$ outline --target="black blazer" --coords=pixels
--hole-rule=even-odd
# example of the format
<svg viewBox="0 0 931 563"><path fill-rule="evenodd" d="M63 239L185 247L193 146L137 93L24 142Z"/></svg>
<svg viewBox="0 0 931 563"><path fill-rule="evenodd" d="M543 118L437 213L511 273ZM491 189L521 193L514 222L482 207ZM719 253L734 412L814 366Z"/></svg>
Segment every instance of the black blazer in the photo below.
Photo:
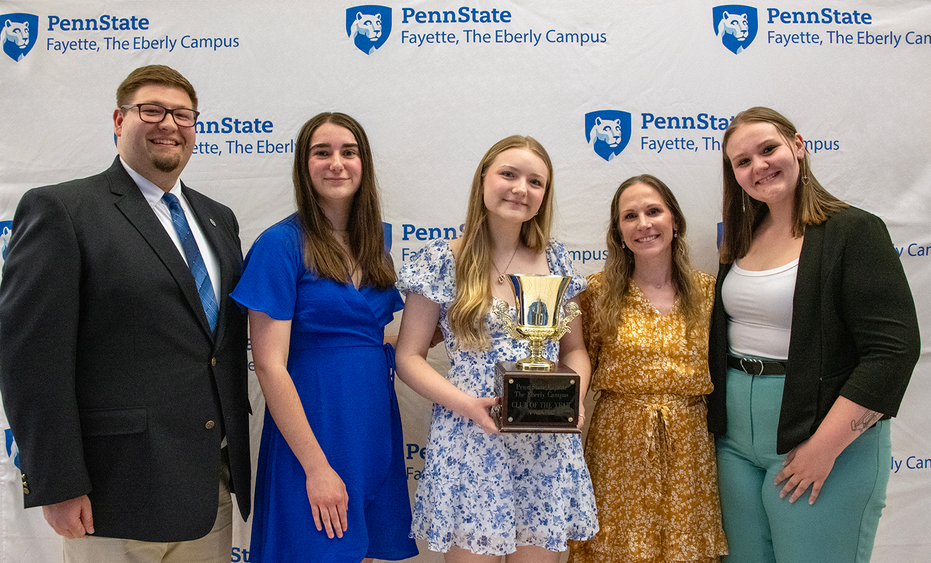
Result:
<svg viewBox="0 0 931 563"><path fill-rule="evenodd" d="M920 353L920 337L915 306L901 262L883 222L877 216L852 207L836 213L822 224L807 226L800 256L795 290L787 370L777 436L777 453L784 454L812 435L840 395L887 418L895 416ZM727 317L721 299L721 286L732 265L721 263L717 279L715 301L710 328L709 361L714 390L709 396L708 429L717 435L726 434Z"/></svg>
<svg viewBox="0 0 931 563"><path fill-rule="evenodd" d="M96 535L151 541L183 541L206 536L217 519L218 473L223 432L227 436L232 486L244 519L250 511L250 464L245 315L228 296L240 278L242 258L237 219L228 208L183 185L182 189L220 265L222 286L216 336L210 330L189 267L118 157L107 171L96 176L32 190L23 195L16 212L0 292L0 392L20 454L26 507L46 505L90 494Z"/></svg>

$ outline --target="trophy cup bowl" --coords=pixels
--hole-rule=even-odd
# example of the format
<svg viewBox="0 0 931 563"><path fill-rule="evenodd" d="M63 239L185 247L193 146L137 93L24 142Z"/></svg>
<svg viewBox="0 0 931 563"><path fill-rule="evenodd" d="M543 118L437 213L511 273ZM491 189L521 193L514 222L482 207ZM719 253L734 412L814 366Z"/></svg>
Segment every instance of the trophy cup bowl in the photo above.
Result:
<svg viewBox="0 0 931 563"><path fill-rule="evenodd" d="M550 432L577 433L580 387L580 377L567 366L546 359L543 354L545 340L557 340L569 331L568 324L580 314L575 302L568 305L564 316L560 319L561 304L571 278L567 276L514 274L508 276L515 298L516 320L512 317L509 306L503 301L497 302L494 310L511 338L529 340L529 355L514 362L497 362L495 370L495 391L501 402L491 411L500 432Z"/></svg>

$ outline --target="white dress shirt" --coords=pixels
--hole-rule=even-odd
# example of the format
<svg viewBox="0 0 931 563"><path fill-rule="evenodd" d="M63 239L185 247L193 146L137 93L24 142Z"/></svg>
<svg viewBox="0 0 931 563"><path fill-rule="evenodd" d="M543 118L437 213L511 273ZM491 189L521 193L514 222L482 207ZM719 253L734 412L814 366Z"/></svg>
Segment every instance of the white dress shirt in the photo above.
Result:
<svg viewBox="0 0 931 563"><path fill-rule="evenodd" d="M179 178L169 192L178 197L181 206L185 213L187 221L202 256L211 281L218 304L220 303L220 275L219 264L213 251L206 239L194 213L183 194ZM169 208L162 198L165 192L160 188L130 168L121 157L121 163L137 185L177 248L183 259L187 260L171 217Z"/></svg>

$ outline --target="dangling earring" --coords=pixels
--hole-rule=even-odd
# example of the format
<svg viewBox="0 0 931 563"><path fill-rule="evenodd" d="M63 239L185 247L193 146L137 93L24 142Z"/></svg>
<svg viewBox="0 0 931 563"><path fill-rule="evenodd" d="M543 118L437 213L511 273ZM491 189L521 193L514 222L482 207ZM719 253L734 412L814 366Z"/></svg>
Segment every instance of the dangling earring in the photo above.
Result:
<svg viewBox="0 0 931 563"><path fill-rule="evenodd" d="M803 186L807 186L809 182L809 177L806 175L805 174L802 178L802 182Z"/></svg>
<svg viewBox="0 0 931 563"><path fill-rule="evenodd" d="M620 245L622 249L626 249L627 248L626 245L623 240L622 240Z"/></svg>
<svg viewBox="0 0 931 563"><path fill-rule="evenodd" d="M676 238L678 237L678 232L677 230L673 230L673 237Z"/></svg>

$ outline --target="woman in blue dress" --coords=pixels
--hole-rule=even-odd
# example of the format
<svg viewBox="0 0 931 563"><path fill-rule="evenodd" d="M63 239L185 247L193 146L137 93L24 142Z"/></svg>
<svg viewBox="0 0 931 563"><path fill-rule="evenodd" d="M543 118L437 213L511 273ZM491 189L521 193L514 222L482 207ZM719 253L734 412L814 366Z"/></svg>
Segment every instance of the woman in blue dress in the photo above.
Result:
<svg viewBox="0 0 931 563"><path fill-rule="evenodd" d="M565 246L549 239L553 207L553 168L545 149L531 137L513 136L498 142L487 152L474 175L463 237L451 241L437 240L424 247L402 271L400 285L407 294L398 347L398 374L410 387L435 403L424 469L416 491L412 536L425 540L431 550L445 553L446 562L498 562L505 555L507 562L557 563L569 540L590 539L598 529L592 486L578 434L535 433L499 434L488 410L498 402L494 392L494 368L496 361L513 361L527 355L527 341L510 338L492 311L493 302L515 303L513 293L505 282L507 273L571 275L565 299L571 299L585 288L585 280L575 272ZM580 404L589 384L590 362L583 343L579 319L569 324L572 332L546 346L545 356L571 366L580 376ZM438 322L452 366L445 378L430 367L424 358Z"/></svg>
<svg viewBox="0 0 931 563"><path fill-rule="evenodd" d="M418 554L415 542L407 537L411 516L403 457L401 428L393 378L393 348L383 344L385 327L402 306L391 261L385 249L372 155L364 130L353 118L339 113L322 113L304 124L297 141L293 176L298 212L264 231L247 254L243 276L232 296L249 311L252 351L256 373L267 403L257 473L250 558L263 563L309 561L350 562L405 559Z"/></svg>

